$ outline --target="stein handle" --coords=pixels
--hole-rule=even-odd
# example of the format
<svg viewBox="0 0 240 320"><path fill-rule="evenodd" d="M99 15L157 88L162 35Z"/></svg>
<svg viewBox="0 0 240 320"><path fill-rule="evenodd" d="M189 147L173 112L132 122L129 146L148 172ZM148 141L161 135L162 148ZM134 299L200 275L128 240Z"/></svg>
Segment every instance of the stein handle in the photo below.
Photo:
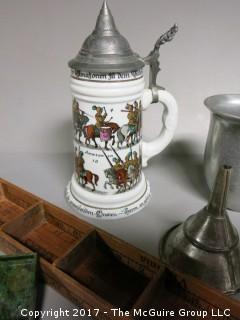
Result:
<svg viewBox="0 0 240 320"><path fill-rule="evenodd" d="M145 89L142 100L142 107L145 111L152 103L159 102L163 105L164 109L162 117L163 126L161 131L159 135L152 141L148 142L142 141L142 151L143 157L142 161L143 167L147 167L148 160L158 154L165 149L172 139L177 126L178 114L178 108L177 103L174 97L170 93L160 88L155 87L151 89Z"/></svg>
<svg viewBox="0 0 240 320"><path fill-rule="evenodd" d="M144 60L145 64L149 65L150 69L149 80L149 89L145 89L143 96L142 106L144 111L153 103L160 102L164 107L163 115L162 117L163 127L160 133L157 138L150 142L143 141L142 145L143 157L142 163L145 168L149 159L158 154L164 149L165 149L172 139L177 125L178 115L178 109L176 101L174 97L170 93L166 91L161 87L157 85L157 76L160 69L159 57L160 55L159 51L160 47L166 43L172 41L178 31L178 27L175 23L175 25L162 35L160 37L155 44L154 48Z"/></svg>

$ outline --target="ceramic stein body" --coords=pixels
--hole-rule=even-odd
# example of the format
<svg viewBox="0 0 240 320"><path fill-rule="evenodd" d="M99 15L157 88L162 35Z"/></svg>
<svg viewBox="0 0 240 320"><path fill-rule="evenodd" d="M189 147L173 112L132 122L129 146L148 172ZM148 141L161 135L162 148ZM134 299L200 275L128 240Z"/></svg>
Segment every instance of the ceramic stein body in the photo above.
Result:
<svg viewBox="0 0 240 320"><path fill-rule="evenodd" d="M239 196L240 192L240 148L239 144L240 138L240 95L234 94L227 95L219 95L211 97L205 100L205 104L211 112L211 121L208 136L205 152L205 173L208 185L212 191L218 169L223 165L231 166L233 170L228 199L228 208L236 211L240 211L240 200Z"/></svg>
<svg viewBox="0 0 240 320"><path fill-rule="evenodd" d="M77 56L68 63L71 69L71 88L73 99L74 145L75 170L71 180L66 190L67 201L80 213L93 218L113 219L126 217L139 211L146 205L150 197L150 188L142 170L142 166L146 166L149 159L163 150L169 143L173 137L177 121L177 103L171 94L157 86L156 81L159 68L159 49L161 45L172 40L177 31L176 25L158 39L154 48L145 59L133 52L128 42L117 30L113 17L105 0L104 2L94 30L86 40ZM153 102L161 102L164 107L162 119L162 130L158 137L152 142L144 142L142 138L142 119L143 111ZM145 83L143 75L143 68L147 63L150 67L150 89L145 89Z"/></svg>
<svg viewBox="0 0 240 320"><path fill-rule="evenodd" d="M147 164L148 159L162 151L172 139L177 121L177 104L171 94L164 90L158 90L158 98L165 107L164 115L163 130L157 139L149 143L142 141L142 111L148 107L152 101L153 95L151 89L144 89L145 85L142 70L126 73L97 74L76 72L72 70L71 85L73 97L74 143L75 171L70 184L71 192L68 196L72 195L70 201L81 213L92 217L117 218L131 215L145 206L150 196L149 184L146 180L142 171L142 166Z"/></svg>

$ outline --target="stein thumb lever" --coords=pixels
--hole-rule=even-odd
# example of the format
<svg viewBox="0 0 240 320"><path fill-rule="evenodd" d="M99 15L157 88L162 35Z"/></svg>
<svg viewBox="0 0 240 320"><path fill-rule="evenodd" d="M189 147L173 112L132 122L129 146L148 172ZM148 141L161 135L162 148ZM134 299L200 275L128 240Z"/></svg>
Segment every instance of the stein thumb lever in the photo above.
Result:
<svg viewBox="0 0 240 320"><path fill-rule="evenodd" d="M149 82L149 88L157 87L157 82L156 84L158 72L162 69L160 69L159 57L160 55L159 50L161 46L162 45L168 42L172 41L178 31L178 27L175 23L174 26L167 31L167 32L160 36L160 37L155 44L154 49L150 52L148 56L144 58L145 65L149 65L150 69Z"/></svg>

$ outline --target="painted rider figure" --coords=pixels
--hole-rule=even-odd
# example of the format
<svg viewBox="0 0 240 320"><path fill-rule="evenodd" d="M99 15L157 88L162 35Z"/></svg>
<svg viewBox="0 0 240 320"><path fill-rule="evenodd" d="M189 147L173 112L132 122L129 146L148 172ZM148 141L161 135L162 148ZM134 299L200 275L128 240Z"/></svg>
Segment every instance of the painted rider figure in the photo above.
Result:
<svg viewBox="0 0 240 320"><path fill-rule="evenodd" d="M73 102L72 108L73 110L73 120L75 129L77 129L78 125L79 109L79 105L76 99L74 97Z"/></svg>
<svg viewBox="0 0 240 320"><path fill-rule="evenodd" d="M127 170L125 169L124 164L119 158L114 158L113 161L114 163L113 168L116 179L119 185L127 182L127 178L128 178L127 174Z"/></svg>
<svg viewBox="0 0 240 320"><path fill-rule="evenodd" d="M138 155L136 151L132 152L133 151L129 152L125 158L125 164L124 164L126 169L128 169L130 165L134 166L134 167L137 172L139 171L140 159L139 160Z"/></svg>
<svg viewBox="0 0 240 320"><path fill-rule="evenodd" d="M128 117L127 115L128 120L128 124L129 132L131 133L135 133L137 129L138 121L138 111L137 114L135 109L134 111L134 106L128 104L126 108L127 108L128 112Z"/></svg>
<svg viewBox="0 0 240 320"><path fill-rule="evenodd" d="M79 179L84 177L85 173L85 169L84 167L85 161L83 157L83 153L84 152L80 151L78 156L75 157L75 161L76 171Z"/></svg>
<svg viewBox="0 0 240 320"><path fill-rule="evenodd" d="M86 125L89 120L89 118L85 115L84 111L80 110L78 116L78 126L79 136L79 140L83 133L83 129L84 125Z"/></svg>
<svg viewBox="0 0 240 320"><path fill-rule="evenodd" d="M132 163L136 170L137 175L139 174L140 170L141 162L139 157L138 156L137 152L135 151L134 150L133 155Z"/></svg>
<svg viewBox="0 0 240 320"><path fill-rule="evenodd" d="M85 112L80 109L79 110L79 105L76 99L74 97L73 104L73 115L74 127L76 131L76 134L79 134L79 138L78 136L79 142L83 132L83 127L89 120L89 119L85 114Z"/></svg>
<svg viewBox="0 0 240 320"><path fill-rule="evenodd" d="M139 131L141 123L141 106L140 104L139 106L137 101L135 101L134 106L134 111L135 119L137 127L137 131Z"/></svg>
<svg viewBox="0 0 240 320"><path fill-rule="evenodd" d="M103 108L95 106L92 107L92 108L95 112L96 110L95 118L96 122L95 127L98 132L97 131L98 135L100 133L100 129L105 126L106 126L106 122L105 122L107 115L106 110L103 109Z"/></svg>
<svg viewBox="0 0 240 320"><path fill-rule="evenodd" d="M122 169L124 169L124 165L121 160L117 158L113 158L114 166L113 164L113 169L116 171Z"/></svg>

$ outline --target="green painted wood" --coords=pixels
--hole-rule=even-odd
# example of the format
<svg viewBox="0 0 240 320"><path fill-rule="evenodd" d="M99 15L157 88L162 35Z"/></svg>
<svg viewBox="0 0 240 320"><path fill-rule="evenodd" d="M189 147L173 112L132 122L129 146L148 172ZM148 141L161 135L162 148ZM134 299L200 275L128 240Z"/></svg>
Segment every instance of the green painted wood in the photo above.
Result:
<svg viewBox="0 0 240 320"><path fill-rule="evenodd" d="M23 309L34 310L35 305L36 291L36 282L37 260L37 254L24 254L26 255L10 256L6 255L4 256L0 256L0 320L17 320L21 319L21 310Z"/></svg>

